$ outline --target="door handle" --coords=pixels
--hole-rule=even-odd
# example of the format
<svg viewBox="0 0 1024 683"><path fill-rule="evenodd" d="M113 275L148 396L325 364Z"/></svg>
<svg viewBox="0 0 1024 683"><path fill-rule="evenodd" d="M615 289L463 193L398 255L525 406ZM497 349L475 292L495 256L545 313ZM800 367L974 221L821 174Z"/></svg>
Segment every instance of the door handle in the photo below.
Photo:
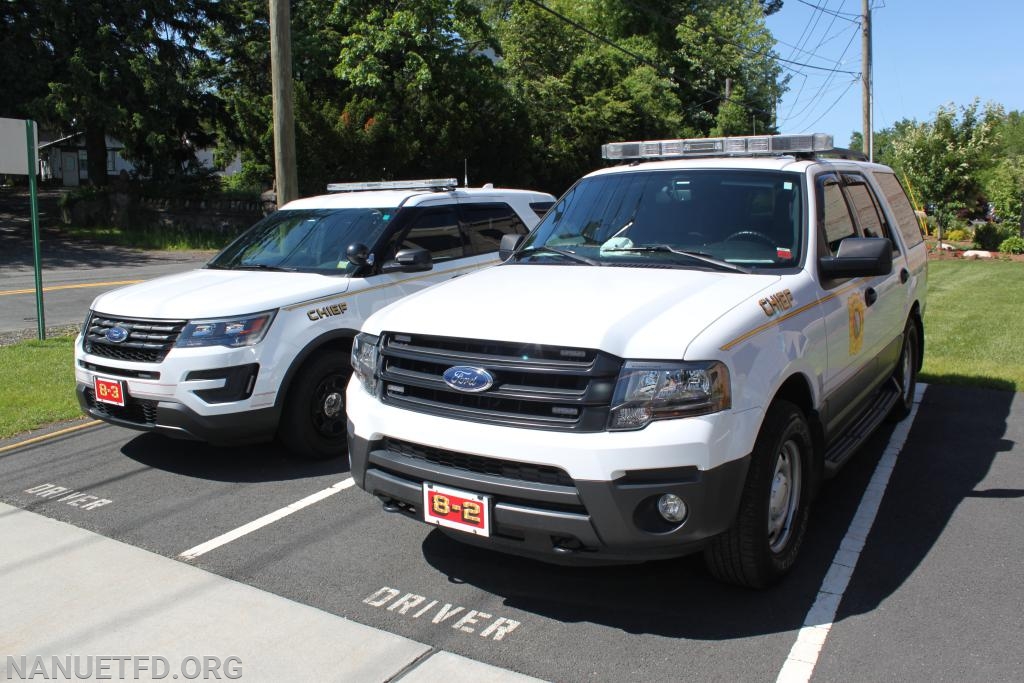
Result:
<svg viewBox="0 0 1024 683"><path fill-rule="evenodd" d="M864 295L866 306L871 306L877 301L878 297L877 291L873 288L870 287L865 290Z"/></svg>
<svg viewBox="0 0 1024 683"><path fill-rule="evenodd" d="M900 272L900 280L902 284L906 284L910 278L910 273L906 268L902 268Z"/></svg>

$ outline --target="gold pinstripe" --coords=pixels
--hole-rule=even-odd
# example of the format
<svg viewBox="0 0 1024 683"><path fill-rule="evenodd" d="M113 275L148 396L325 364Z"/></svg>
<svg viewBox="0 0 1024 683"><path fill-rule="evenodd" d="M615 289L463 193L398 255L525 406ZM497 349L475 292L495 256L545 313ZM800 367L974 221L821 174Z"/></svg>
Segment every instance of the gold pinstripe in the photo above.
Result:
<svg viewBox="0 0 1024 683"><path fill-rule="evenodd" d="M441 272L433 271L424 275L405 279L397 282L382 284L357 290L332 294L300 302L283 308L286 312L328 300L335 300L398 285L447 274L477 269L496 264L501 261L493 260Z"/></svg>
<svg viewBox="0 0 1024 683"><path fill-rule="evenodd" d="M783 322L840 296L845 293L858 287L862 284L862 279L857 279L815 301L800 307L755 328L734 339L719 348L723 351L728 351L743 342Z"/></svg>

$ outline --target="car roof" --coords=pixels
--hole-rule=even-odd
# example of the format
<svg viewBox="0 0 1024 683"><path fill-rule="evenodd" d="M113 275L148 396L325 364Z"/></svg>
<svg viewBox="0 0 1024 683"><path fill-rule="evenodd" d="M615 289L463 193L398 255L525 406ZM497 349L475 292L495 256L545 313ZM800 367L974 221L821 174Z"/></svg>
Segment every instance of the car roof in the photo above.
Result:
<svg viewBox="0 0 1024 683"><path fill-rule="evenodd" d="M713 169L718 170L772 170L804 173L814 167L822 167L838 169L867 169L879 171L892 171L887 167L876 163L821 157L811 159L782 155L780 156L715 156L667 159L617 165L591 172L586 177L642 171Z"/></svg>
<svg viewBox="0 0 1024 683"><path fill-rule="evenodd" d="M379 190L332 193L297 199L283 206L281 210L355 208L393 208L401 205L414 206L428 199L443 197L455 200L462 199L492 199L496 201L508 200L512 196L520 196L529 201L553 201L553 197L546 193L528 190L483 187L485 188L461 188L450 191L408 190Z"/></svg>

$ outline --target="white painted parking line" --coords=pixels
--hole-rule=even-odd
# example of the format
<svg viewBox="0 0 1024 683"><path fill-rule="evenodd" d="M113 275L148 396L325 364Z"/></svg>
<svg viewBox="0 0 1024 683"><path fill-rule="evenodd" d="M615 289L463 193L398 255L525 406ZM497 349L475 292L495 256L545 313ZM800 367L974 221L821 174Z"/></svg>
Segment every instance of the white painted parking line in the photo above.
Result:
<svg viewBox="0 0 1024 683"><path fill-rule="evenodd" d="M177 557L184 560L191 560L283 518L293 513L327 498L354 485L353 478L348 478L329 487L235 529L183 552Z"/></svg>
<svg viewBox="0 0 1024 683"><path fill-rule="evenodd" d="M927 385L919 384L916 389L913 407L908 417L897 425L867 487L856 512L817 594L816 599L805 618L804 624L777 678L777 683L805 683L810 680L844 594L875 519L898 456L905 444Z"/></svg>

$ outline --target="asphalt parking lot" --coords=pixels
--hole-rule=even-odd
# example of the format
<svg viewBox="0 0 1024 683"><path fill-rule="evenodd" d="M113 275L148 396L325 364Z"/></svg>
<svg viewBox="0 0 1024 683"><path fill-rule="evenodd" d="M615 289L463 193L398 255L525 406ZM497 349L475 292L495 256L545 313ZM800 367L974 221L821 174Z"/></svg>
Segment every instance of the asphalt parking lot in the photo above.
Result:
<svg viewBox="0 0 1024 683"><path fill-rule="evenodd" d="M428 653L449 653L513 672L553 681L614 680L1015 681L1024 679L1021 563L1024 552L1024 394L933 385L924 392L913 422L882 430L820 494L798 568L782 585L758 593L712 582L697 557L632 566L585 568L551 566L464 546L435 529L383 512L376 501L348 483L347 462L298 463L285 459L278 445L220 449L97 424L56 436L0 442L0 502L119 541L310 608L425 645ZM9 620L0 629L0 651L5 638L20 628Z"/></svg>

